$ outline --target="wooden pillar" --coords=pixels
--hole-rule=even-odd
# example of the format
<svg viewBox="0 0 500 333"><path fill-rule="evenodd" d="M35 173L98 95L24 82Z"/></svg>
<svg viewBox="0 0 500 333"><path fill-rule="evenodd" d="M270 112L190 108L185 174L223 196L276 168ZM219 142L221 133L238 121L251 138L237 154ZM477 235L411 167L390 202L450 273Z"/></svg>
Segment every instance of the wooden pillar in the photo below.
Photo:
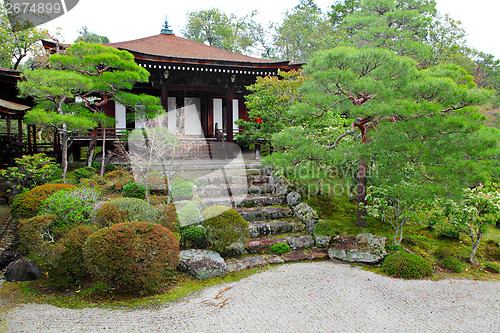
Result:
<svg viewBox="0 0 500 333"><path fill-rule="evenodd" d="M203 132L205 137L209 137L209 125L208 127L209 119L209 96L206 94L202 94L201 97L201 111L200 109L201 115L200 113L201 119L200 118L202 130Z"/></svg>
<svg viewBox="0 0 500 333"><path fill-rule="evenodd" d="M160 103L162 107L163 107L165 111L168 111L168 91L166 86L164 85L163 84L161 91Z"/></svg>
<svg viewBox="0 0 500 333"><path fill-rule="evenodd" d="M20 117L18 120L18 131L19 137L22 142L23 139L23 131L22 120Z"/></svg>
<svg viewBox="0 0 500 333"><path fill-rule="evenodd" d="M31 131L32 129L32 125L28 125L27 128L27 143L28 147L27 148L27 152L28 154L32 154L34 153L32 143L31 141L32 137Z"/></svg>
<svg viewBox="0 0 500 333"><path fill-rule="evenodd" d="M207 100L208 98L208 108L207 113L208 111L207 117L208 115L207 125L208 129L207 136L211 136L210 137L214 136L214 107L213 96L209 95L208 94Z"/></svg>
<svg viewBox="0 0 500 333"><path fill-rule="evenodd" d="M228 88L226 99L226 115L225 113L226 121L226 142L233 142L233 130L234 126L233 121L233 90L231 84L230 84Z"/></svg>
<svg viewBox="0 0 500 333"><path fill-rule="evenodd" d="M32 138L33 144L33 153L36 154L38 153L37 146L37 134L36 125L32 125L32 132L33 140Z"/></svg>
<svg viewBox="0 0 500 333"><path fill-rule="evenodd" d="M6 126L7 134L11 134L12 129L11 128L11 120L12 119L8 118L6 120Z"/></svg>

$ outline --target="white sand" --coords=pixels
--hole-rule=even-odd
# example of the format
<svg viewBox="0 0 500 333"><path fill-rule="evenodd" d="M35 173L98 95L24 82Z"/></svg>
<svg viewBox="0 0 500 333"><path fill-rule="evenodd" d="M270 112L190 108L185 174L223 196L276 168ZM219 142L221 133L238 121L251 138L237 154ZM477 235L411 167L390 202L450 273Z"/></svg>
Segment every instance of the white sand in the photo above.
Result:
<svg viewBox="0 0 500 333"><path fill-rule="evenodd" d="M465 280L400 280L374 274L349 265L330 262L316 262L284 265L270 269L237 282L211 287L197 294L153 310L62 309L53 306L29 304L14 308L2 316L2 323L8 325L8 332L274 332L484 332L500 332L500 283Z"/></svg>

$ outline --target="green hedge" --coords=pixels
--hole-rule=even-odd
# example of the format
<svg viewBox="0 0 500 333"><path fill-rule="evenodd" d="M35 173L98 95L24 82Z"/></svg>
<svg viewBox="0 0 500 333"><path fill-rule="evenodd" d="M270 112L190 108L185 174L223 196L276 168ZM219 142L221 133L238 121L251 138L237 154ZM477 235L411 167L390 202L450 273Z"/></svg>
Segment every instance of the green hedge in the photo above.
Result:
<svg viewBox="0 0 500 333"><path fill-rule="evenodd" d="M393 277L409 279L416 279L433 275L433 271L432 264L428 261L419 256L404 251L400 251L386 257L381 268L385 273Z"/></svg>

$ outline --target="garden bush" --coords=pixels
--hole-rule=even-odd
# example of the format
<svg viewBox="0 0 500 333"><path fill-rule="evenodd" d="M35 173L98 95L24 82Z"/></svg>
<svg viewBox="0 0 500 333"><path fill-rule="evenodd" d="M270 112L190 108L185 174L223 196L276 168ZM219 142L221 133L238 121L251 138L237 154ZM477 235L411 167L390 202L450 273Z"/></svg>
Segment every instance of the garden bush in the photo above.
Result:
<svg viewBox="0 0 500 333"><path fill-rule="evenodd" d="M78 169L81 169L86 167L86 166L84 162L74 161L69 161L67 165L67 170L68 172L72 172Z"/></svg>
<svg viewBox="0 0 500 333"><path fill-rule="evenodd" d="M207 245L207 240L205 228L201 226L196 226L192 225L185 228L182 228L180 233L181 235L181 242L183 248L205 248Z"/></svg>
<svg viewBox="0 0 500 333"><path fill-rule="evenodd" d="M206 230L207 238L210 243L210 248L218 252L223 253L229 250L229 246L234 243L240 242L244 242L249 238L248 227L248 223L236 210L223 206L215 206L205 209L202 214L204 219L203 224Z"/></svg>
<svg viewBox="0 0 500 333"><path fill-rule="evenodd" d="M91 167L83 167L85 168L76 169L73 173L74 176L78 183L82 178L88 179L95 175L97 171L95 168Z"/></svg>
<svg viewBox="0 0 500 333"><path fill-rule="evenodd" d="M382 271L391 276L397 278L416 279L433 275L433 271L432 264L428 261L419 256L404 251L400 251L386 257L381 267Z"/></svg>
<svg viewBox="0 0 500 333"><path fill-rule="evenodd" d="M200 221L200 211L198 206L196 203L189 201L184 204L177 212L178 217L179 221L181 227L186 227L190 225L199 223Z"/></svg>
<svg viewBox="0 0 500 333"><path fill-rule="evenodd" d="M437 236L440 238L456 240L460 240L460 234L453 226L445 225L438 225L436 228Z"/></svg>
<svg viewBox="0 0 500 333"><path fill-rule="evenodd" d="M171 204L160 204L156 206L160 213L160 217L158 223L163 226L166 227L175 234L178 234L180 226L178 217L176 212L176 208L174 204L170 203Z"/></svg>
<svg viewBox="0 0 500 333"><path fill-rule="evenodd" d="M105 204L96 212L96 224L101 227L106 227L117 223L137 221L156 223L160 221L160 213L159 209L150 205L144 200L136 198L116 198Z"/></svg>
<svg viewBox="0 0 500 333"><path fill-rule="evenodd" d="M277 244L273 244L270 248L270 252L276 254L283 254L289 252L290 252L290 246L286 243L275 243Z"/></svg>
<svg viewBox="0 0 500 333"><path fill-rule="evenodd" d="M68 232L53 249L49 255L45 257L41 264L41 268L46 271L49 281L60 286L77 286L81 284L83 280L89 275L88 267L83 258L83 247L87 239L96 229L90 226L77 226Z"/></svg>
<svg viewBox="0 0 500 333"><path fill-rule="evenodd" d="M108 182L107 186L107 190L120 192L127 183L134 180L132 176L128 173L124 171L118 170L114 171L112 171L104 175L104 179Z"/></svg>
<svg viewBox="0 0 500 333"><path fill-rule="evenodd" d="M122 196L124 197L135 198L144 199L145 197L145 189L136 183L130 181L123 187L122 192Z"/></svg>
<svg viewBox="0 0 500 333"><path fill-rule="evenodd" d="M171 190L170 188L172 199L176 201L191 200L193 197L193 185L190 183L186 181L177 181L172 184Z"/></svg>
<svg viewBox="0 0 500 333"><path fill-rule="evenodd" d="M101 229L92 234L87 240L84 246L83 255L91 273L96 280L106 282L113 288L120 292L137 292L143 294L158 291L167 283L177 267L179 259L179 243L172 233L166 228L157 224L142 222L130 222L117 224L110 227Z"/></svg>
<svg viewBox="0 0 500 333"><path fill-rule="evenodd" d="M91 214L95 205L100 199L99 193L90 188L82 188L69 191L66 190L55 193L45 200L41 210L42 214L49 214L56 215L58 218L54 220L50 227L52 229L81 224L89 224L91 219Z"/></svg>
<svg viewBox="0 0 500 333"><path fill-rule="evenodd" d="M54 158L48 157L43 153L23 156L20 158L15 158L16 166L0 170L0 182L13 182L18 190L28 190L44 184L58 176L56 175L58 168Z"/></svg>
<svg viewBox="0 0 500 333"><path fill-rule="evenodd" d="M27 219L36 216L40 211L42 204L48 197L57 192L63 190L70 190L75 189L75 186L66 184L47 184L38 186L28 191L16 196L10 208L12 216L15 218Z"/></svg>
<svg viewBox="0 0 500 333"><path fill-rule="evenodd" d="M39 251L43 248L45 243L54 241L54 237L48 230L49 225L58 217L54 215L42 215L40 216L36 216L29 219L20 219L17 230L18 240L18 248L21 252L30 253L35 253Z"/></svg>

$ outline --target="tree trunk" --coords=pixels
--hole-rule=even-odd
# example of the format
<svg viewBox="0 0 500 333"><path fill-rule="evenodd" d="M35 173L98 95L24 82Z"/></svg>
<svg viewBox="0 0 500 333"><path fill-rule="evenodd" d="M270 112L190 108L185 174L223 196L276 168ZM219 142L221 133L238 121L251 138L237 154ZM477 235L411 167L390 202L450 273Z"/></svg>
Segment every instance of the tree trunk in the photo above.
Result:
<svg viewBox="0 0 500 333"><path fill-rule="evenodd" d="M473 247L470 255L469 260L473 265L477 265L478 262L474 259L474 257L478 248L481 238L480 236L476 241L473 241Z"/></svg>
<svg viewBox="0 0 500 333"><path fill-rule="evenodd" d="M62 160L61 162L63 171L62 175L62 179L65 179L66 177L68 162L68 135L66 131L66 125L64 124L62 125L61 138L61 148Z"/></svg>
<svg viewBox="0 0 500 333"><path fill-rule="evenodd" d="M90 167L92 165L93 157L95 153L96 146L97 140L97 131L95 128L92 132L91 140L90 141L87 155L86 160L86 166Z"/></svg>
<svg viewBox="0 0 500 333"><path fill-rule="evenodd" d="M366 191L367 181L366 177L367 173L367 164L365 159L361 158L359 162L359 166L357 178L357 185L356 189L357 193L357 225L361 227L366 227L367 223L366 195Z"/></svg>
<svg viewBox="0 0 500 333"><path fill-rule="evenodd" d="M102 178L104 175L105 167L106 149L106 128L103 128L103 131L102 156L101 166L100 175Z"/></svg>

